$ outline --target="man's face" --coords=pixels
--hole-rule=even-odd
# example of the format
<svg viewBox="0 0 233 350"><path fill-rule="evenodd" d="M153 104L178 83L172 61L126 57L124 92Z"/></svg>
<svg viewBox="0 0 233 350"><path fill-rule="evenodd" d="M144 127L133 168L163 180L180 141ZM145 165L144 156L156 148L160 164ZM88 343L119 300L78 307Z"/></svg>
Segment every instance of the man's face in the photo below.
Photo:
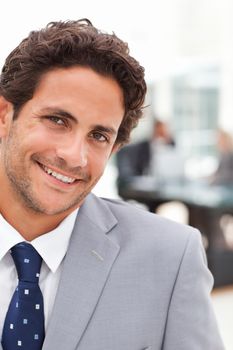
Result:
<svg viewBox="0 0 233 350"><path fill-rule="evenodd" d="M57 69L49 72L44 75L32 99L23 106L16 120L12 120L13 111L8 109L5 115L4 126L0 128L1 145L0 172L2 184L8 191L8 195L25 207L37 212L52 215L69 212L80 205L85 196L89 193L101 176L108 160L113 150L118 130L124 114L123 95L121 88L113 79L101 76L89 68L79 67L74 67L66 69Z"/></svg>

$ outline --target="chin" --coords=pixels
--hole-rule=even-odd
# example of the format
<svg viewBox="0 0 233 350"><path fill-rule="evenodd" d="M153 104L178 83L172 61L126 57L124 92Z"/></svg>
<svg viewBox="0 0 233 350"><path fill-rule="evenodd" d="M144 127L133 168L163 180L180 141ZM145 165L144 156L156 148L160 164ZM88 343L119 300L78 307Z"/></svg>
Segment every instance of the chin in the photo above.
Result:
<svg viewBox="0 0 233 350"><path fill-rule="evenodd" d="M65 204L64 201L62 203L58 203L58 201L47 203L49 202L44 203L43 201L35 201L35 199L32 203L32 201L26 203L26 207L31 211L32 211L37 214L47 215L49 216L53 216L62 214L67 215L78 207L79 205L77 202L73 203L69 203Z"/></svg>
<svg viewBox="0 0 233 350"><path fill-rule="evenodd" d="M56 205L46 206L43 207L41 211L41 213L42 213L49 216L53 216L62 214L67 215L78 207L78 204L74 205L70 205L64 206L64 202L60 207L56 202Z"/></svg>

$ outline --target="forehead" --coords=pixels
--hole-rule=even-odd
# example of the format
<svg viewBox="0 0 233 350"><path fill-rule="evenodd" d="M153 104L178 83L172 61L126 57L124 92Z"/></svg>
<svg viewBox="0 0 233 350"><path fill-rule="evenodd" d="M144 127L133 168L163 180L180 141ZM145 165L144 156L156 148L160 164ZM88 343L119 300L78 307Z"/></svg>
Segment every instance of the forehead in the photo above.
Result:
<svg viewBox="0 0 233 350"><path fill-rule="evenodd" d="M111 111L112 114L124 114L124 102L123 91L119 84L112 78L104 76L87 67L74 66L76 67L62 68L58 68L50 71L42 75L41 79L33 96L33 100L43 105L43 108L48 107L43 104L50 104L59 103L63 108L65 107L82 109L95 107L95 109L105 112Z"/></svg>
<svg viewBox="0 0 233 350"><path fill-rule="evenodd" d="M56 68L47 72L42 75L38 85L35 91L34 95L36 95L43 90L47 90L46 92L47 94L49 89L51 93L57 93L61 91L65 92L65 90L75 93L80 92L87 93L91 94L93 91L95 95L99 95L104 91L102 98L106 98L111 97L112 93L117 94L121 99L122 104L123 102L123 90L115 79L109 76L106 76L96 72L92 69L88 67L76 66L65 68Z"/></svg>

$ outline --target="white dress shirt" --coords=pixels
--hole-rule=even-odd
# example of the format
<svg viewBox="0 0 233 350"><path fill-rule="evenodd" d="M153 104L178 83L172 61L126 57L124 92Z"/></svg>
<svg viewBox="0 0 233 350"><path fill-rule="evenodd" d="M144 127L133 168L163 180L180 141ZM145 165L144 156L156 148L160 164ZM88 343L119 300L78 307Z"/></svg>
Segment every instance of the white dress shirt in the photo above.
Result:
<svg viewBox="0 0 233 350"><path fill-rule="evenodd" d="M63 220L56 229L38 237L30 242L33 246L43 258L40 275L39 283L43 296L44 300L45 328L47 328L54 302L60 277L63 259L67 251L70 238L74 225L78 209L77 209ZM18 278L14 262L9 251L13 246L25 240L0 214L0 336L1 336L6 313L13 294L18 283Z"/></svg>

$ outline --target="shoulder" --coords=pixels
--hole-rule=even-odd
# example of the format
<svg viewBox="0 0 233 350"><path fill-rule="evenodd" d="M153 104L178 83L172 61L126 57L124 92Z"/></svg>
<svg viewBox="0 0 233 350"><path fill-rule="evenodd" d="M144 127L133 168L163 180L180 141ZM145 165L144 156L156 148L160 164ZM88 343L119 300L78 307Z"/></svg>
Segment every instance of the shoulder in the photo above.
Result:
<svg viewBox="0 0 233 350"><path fill-rule="evenodd" d="M98 226L105 226L104 230L105 238L119 247L119 253L117 259L117 263L113 266L120 272L129 270L139 278L138 273L143 270L154 281L154 285L161 285L160 289L168 290L172 291L177 277L180 271L182 271L182 276L189 273L189 266L196 271L198 265L206 272L206 258L199 231L187 225L180 224L162 217L158 215L150 213L131 204L126 203L120 200L105 199L90 195L86 204L85 215L94 222L98 221ZM161 275L165 277L161 282Z"/></svg>
<svg viewBox="0 0 233 350"><path fill-rule="evenodd" d="M95 225L99 227L102 231L106 233L108 238L121 248L121 255L124 251L128 256L141 257L142 260L159 262L160 266L163 261L165 265L169 264L172 270L175 265L178 266L186 252L202 255L204 253L199 254L203 249L200 232L188 225L183 225L155 214L150 213L145 210L122 201L96 197L94 194L89 194L86 199L80 211L80 216L83 215Z"/></svg>
<svg viewBox="0 0 233 350"><path fill-rule="evenodd" d="M123 233L124 236L132 237L132 239L150 243L151 244L160 245L160 248L165 247L173 250L175 244L177 250L179 246L181 250L186 248L184 247L194 240L200 241L200 235L199 231L190 226L178 223L153 213L149 213L148 211L127 203L120 200L101 199L109 208L118 221L118 230Z"/></svg>
<svg viewBox="0 0 233 350"><path fill-rule="evenodd" d="M186 273L189 274L189 268L195 271L207 271L206 265L207 263L204 249L199 231L190 226L181 224L173 221L126 203L119 201L104 199L105 204L107 205L117 220L117 225L108 234L108 238L114 241L121 248L119 257L123 258L123 261L128 261L128 264L132 264L140 269L141 263L146 271L152 271L157 277L163 275L169 277L164 280L164 285L171 287L182 270L182 280ZM211 285L212 281L208 272L208 278Z"/></svg>
<svg viewBox="0 0 233 350"><path fill-rule="evenodd" d="M119 199L99 198L100 200L104 202L118 219L126 225L131 225L135 226L135 223L140 226L144 225L144 227L148 228L155 225L161 226L164 229L170 229L171 228L177 230L183 229L192 230L192 228L187 225L180 224L172 220L163 217L153 213L151 213L144 209L136 205L131 204Z"/></svg>

